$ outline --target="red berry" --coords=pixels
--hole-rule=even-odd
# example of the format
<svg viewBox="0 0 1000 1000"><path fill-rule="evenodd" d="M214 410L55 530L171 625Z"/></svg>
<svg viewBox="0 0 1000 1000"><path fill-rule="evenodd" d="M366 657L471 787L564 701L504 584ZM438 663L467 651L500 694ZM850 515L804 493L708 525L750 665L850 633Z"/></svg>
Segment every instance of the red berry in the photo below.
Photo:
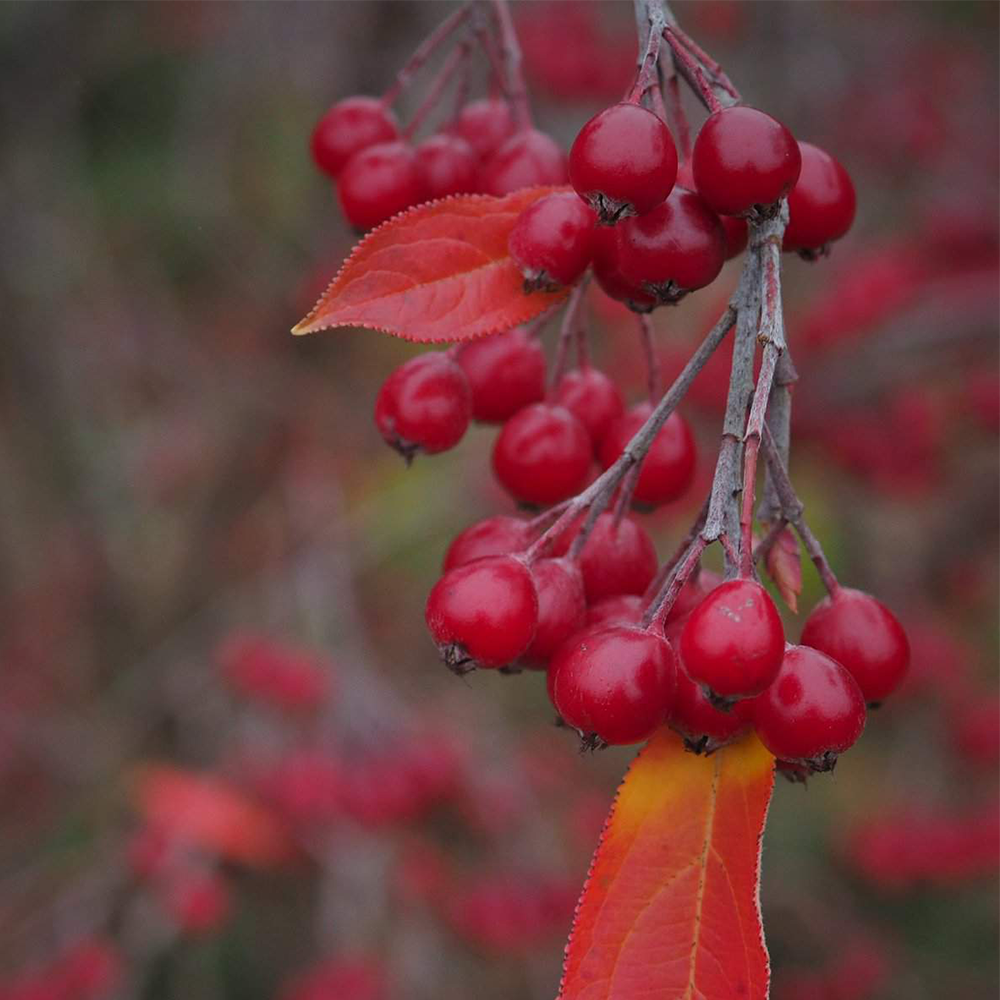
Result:
<svg viewBox="0 0 1000 1000"><path fill-rule="evenodd" d="M676 187L667 200L647 214L623 222L619 245L619 267L624 278L655 297L659 303L675 303L684 293L709 285L719 273L726 258L726 236L718 217L697 194Z"/></svg>
<svg viewBox="0 0 1000 1000"><path fill-rule="evenodd" d="M365 148L352 156L340 173L337 188L342 211L352 226L360 230L368 230L421 201L423 194L413 150L404 142L387 142Z"/></svg>
<svg viewBox="0 0 1000 1000"><path fill-rule="evenodd" d="M519 552L527 547L530 541L529 522L516 518L502 515L483 520L468 527L453 540L446 553L443 565L445 571L487 556L504 555Z"/></svg>
<svg viewBox="0 0 1000 1000"><path fill-rule="evenodd" d="M594 232L594 248L593 271L595 279L604 292L612 298L625 304L635 312L643 313L651 311L657 304L656 300L644 290L640 284L627 279L621 271L620 258L621 226L599 227Z"/></svg>
<svg viewBox="0 0 1000 1000"><path fill-rule="evenodd" d="M428 138L417 146L414 153L417 171L423 199L430 200L475 191L478 166L476 154L466 141L457 136L441 133Z"/></svg>
<svg viewBox="0 0 1000 1000"><path fill-rule="evenodd" d="M861 591L841 587L816 605L806 622L802 632L801 644L817 649L836 660L855 678L867 702L880 702L899 686L907 670L910 654L909 644L905 631L892 613L874 597Z"/></svg>
<svg viewBox="0 0 1000 1000"><path fill-rule="evenodd" d="M623 400L618 387L610 377L598 369L585 365L565 373L554 388L553 401L569 409L585 427L596 450L599 446L610 424L624 412Z"/></svg>
<svg viewBox="0 0 1000 1000"><path fill-rule="evenodd" d="M788 196L789 222L784 234L783 249L804 251L811 254L822 253L829 244L847 233L854 219L856 208L856 195L850 176L840 162L820 148L805 142L799 142L802 165L799 179Z"/></svg>
<svg viewBox="0 0 1000 1000"><path fill-rule="evenodd" d="M595 214L573 194L563 192L549 195L537 200L520 214L509 236L508 245L510 254L524 276L525 291L554 290L574 283L592 262Z"/></svg>
<svg viewBox="0 0 1000 1000"><path fill-rule="evenodd" d="M673 187L677 170L677 154L670 132L661 119L651 111L635 104L619 103L600 112L584 125L574 141L569 158L570 180L578 194L593 207L605 224L614 224L619 219L648 212L664 201Z"/></svg>
<svg viewBox="0 0 1000 1000"><path fill-rule="evenodd" d="M564 153L551 137L535 129L529 129L511 136L489 158L483 165L479 180L479 188L488 195L502 196L524 188L541 185L560 185L566 183L566 163Z"/></svg>
<svg viewBox="0 0 1000 1000"><path fill-rule="evenodd" d="M516 498L525 503L543 506L574 496L585 484L589 474L592 457L590 440L583 425L566 408L538 402L523 409L506 422L494 445L492 461L494 471L501 484Z"/></svg>
<svg viewBox="0 0 1000 1000"><path fill-rule="evenodd" d="M392 372L380 388L375 407L375 423L386 442L409 460L418 450L431 454L447 450L457 444L467 429L472 410L472 397L468 382L461 368L445 352L430 352L413 358Z"/></svg>
<svg viewBox="0 0 1000 1000"><path fill-rule="evenodd" d="M677 499L688 489L694 477L696 458L696 448L693 436L687 422L675 411L670 416L656 436L643 462L633 496L640 504L659 505ZM635 406L608 426L599 451L599 459L605 470L612 465L652 412L650 404L645 403Z"/></svg>
<svg viewBox="0 0 1000 1000"><path fill-rule="evenodd" d="M726 242L726 260L730 260L743 252L747 245L749 236L747 223L745 219L728 216L721 216L720 221L725 232Z"/></svg>
<svg viewBox="0 0 1000 1000"><path fill-rule="evenodd" d="M465 373L472 391L472 415L475 420L488 423L502 423L529 404L541 401L545 397L546 383L546 360L541 344L523 328L516 328L506 333L484 337L463 345L456 355L457 362Z"/></svg>
<svg viewBox="0 0 1000 1000"><path fill-rule="evenodd" d="M192 872L176 878L165 887L165 903L168 911L182 931L189 934L202 935L216 931L228 917L231 910L230 892L226 883L220 876L210 873L201 874Z"/></svg>
<svg viewBox="0 0 1000 1000"><path fill-rule="evenodd" d="M701 569L696 578L689 578L684 584L674 601L666 620L667 626L677 626L676 631L678 640L683 624L687 618L708 594L723 582L722 577L709 570ZM674 637L668 633L667 638L673 643Z"/></svg>
<svg viewBox="0 0 1000 1000"><path fill-rule="evenodd" d="M792 189L801 169L801 156L795 138L785 126L770 116L754 108L734 106L716 111L706 120L695 141L692 158L692 170L698 193L711 209L720 215L743 216L758 206L764 207L774 205Z"/></svg>
<svg viewBox="0 0 1000 1000"><path fill-rule="evenodd" d="M538 598L538 623L535 637L523 657L529 664L543 667L567 638L581 628L586 611L586 604L582 575L577 565L566 558L541 559L531 567Z"/></svg>
<svg viewBox="0 0 1000 1000"><path fill-rule="evenodd" d="M809 647L788 645L777 676L764 693L754 700L752 707L754 722L762 742L776 757L820 771L832 770L838 755L854 744L864 728L866 715L863 694L852 677L839 663L822 653Z"/></svg>
<svg viewBox="0 0 1000 1000"><path fill-rule="evenodd" d="M465 105L460 113L454 126L454 131L470 145L480 159L486 158L502 145L514 132L515 127L509 106L505 100L487 98L474 101Z"/></svg>
<svg viewBox="0 0 1000 1000"><path fill-rule="evenodd" d="M336 177L355 153L376 144L390 142L398 137L398 129L395 116L380 100L372 97L357 96L348 98L335 104L318 122L311 137L311 152L318 167L331 176Z"/></svg>
<svg viewBox="0 0 1000 1000"><path fill-rule="evenodd" d="M750 729L751 720L748 701L739 702L729 711L722 711L714 706L701 687L690 678L681 665L677 671L677 689L672 713L669 722L670 726L682 736L687 747L694 752L708 754L731 742Z"/></svg>
<svg viewBox="0 0 1000 1000"><path fill-rule="evenodd" d="M645 529L630 517L622 517L616 524L613 512L604 512L597 519L579 557L588 603L593 603L603 598L625 594L643 594L656 573L658 561L654 545ZM555 550L558 554L566 553L579 528L557 540Z"/></svg>
<svg viewBox="0 0 1000 1000"><path fill-rule="evenodd" d="M784 651L784 637L782 623L774 602L759 583L746 578L727 581L711 591L690 615L681 633L679 651L683 665L692 679L706 688L711 696L723 700L743 698L759 694L771 683L780 668Z"/></svg>
<svg viewBox="0 0 1000 1000"><path fill-rule="evenodd" d="M538 597L530 571L523 562L512 556L491 556L450 570L435 584L428 597L425 615L428 626L446 664L456 672L465 672L475 667L494 668L509 664L523 654L534 638L538 617Z"/></svg>
<svg viewBox="0 0 1000 1000"><path fill-rule="evenodd" d="M640 622L647 604L642 596L635 594L621 594L600 599L587 609L583 627L589 629L596 629L611 625L627 624L634 625Z"/></svg>
<svg viewBox="0 0 1000 1000"><path fill-rule="evenodd" d="M600 631L588 633L563 645L552 662L552 691L555 707L564 721L579 732L590 745L626 745L644 741L668 718L672 707L676 683L675 657L668 641L650 632L633 626L611 626Z"/></svg>

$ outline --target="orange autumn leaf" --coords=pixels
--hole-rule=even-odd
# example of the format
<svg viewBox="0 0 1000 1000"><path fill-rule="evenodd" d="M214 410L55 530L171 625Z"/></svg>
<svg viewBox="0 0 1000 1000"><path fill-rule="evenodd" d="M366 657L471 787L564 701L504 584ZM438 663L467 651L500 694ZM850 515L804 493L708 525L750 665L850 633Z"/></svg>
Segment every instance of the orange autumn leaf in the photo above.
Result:
<svg viewBox="0 0 1000 1000"><path fill-rule="evenodd" d="M802 572L800 552L797 538L787 526L777 537L774 543L767 552L766 565L768 573L774 581L785 603L793 613L797 613L797 599L802 591Z"/></svg>
<svg viewBox="0 0 1000 1000"><path fill-rule="evenodd" d="M421 205L391 219L362 238L311 312L291 330L298 335L333 327L354 326L376 329L414 341L428 343L461 341L505 330L531 319L565 297L568 291L524 293L522 275L507 252L508 235L522 210L556 188L534 187L499 198L482 195L460 195Z"/></svg>
<svg viewBox="0 0 1000 1000"><path fill-rule="evenodd" d="M567 948L559 1000L766 1000L769 970L758 898L762 833L773 784L773 758L753 735L706 758L686 752L679 737L664 727L636 758L619 789L581 897Z"/></svg>
<svg viewBox="0 0 1000 1000"><path fill-rule="evenodd" d="M231 861L261 867L276 864L289 859L293 853L293 845L284 829L270 812L221 779L196 773L172 765L143 765L136 774L133 789L136 807L147 823L168 836Z"/></svg>

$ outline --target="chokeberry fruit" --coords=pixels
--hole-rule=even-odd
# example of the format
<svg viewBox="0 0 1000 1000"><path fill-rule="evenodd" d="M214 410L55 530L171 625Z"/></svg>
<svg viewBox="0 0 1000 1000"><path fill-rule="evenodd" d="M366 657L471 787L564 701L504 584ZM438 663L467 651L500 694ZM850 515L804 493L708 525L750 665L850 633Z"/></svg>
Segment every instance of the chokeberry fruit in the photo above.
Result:
<svg viewBox="0 0 1000 1000"><path fill-rule="evenodd" d="M450 570L435 584L428 597L425 615L428 627L447 666L458 674L477 667L494 668L509 664L523 654L534 638L538 619L538 598L531 572L522 561L512 555L486 557Z"/></svg>
<svg viewBox="0 0 1000 1000"><path fill-rule="evenodd" d="M810 258L826 252L830 243L846 235L854 219L856 208L856 193L849 174L839 161L820 148L805 142L799 142L802 166L798 180L788 196L789 220L783 239L783 249L797 251Z"/></svg>
<svg viewBox="0 0 1000 1000"><path fill-rule="evenodd" d="M540 185L560 185L566 182L566 158L562 150L551 137L536 129L528 129L512 135L483 164L478 183L479 188L488 195L502 196L524 188Z"/></svg>
<svg viewBox="0 0 1000 1000"><path fill-rule="evenodd" d="M578 731L589 746L634 744L647 739L668 718L673 704L677 672L673 651L665 638L634 626L611 626L568 641L559 649L550 666L553 702L562 719Z"/></svg>
<svg viewBox="0 0 1000 1000"><path fill-rule="evenodd" d="M530 541L530 527L528 522L514 517L500 515L477 522L464 530L451 542L444 559L443 567L445 571L487 556L504 555L520 552L527 547Z"/></svg>
<svg viewBox="0 0 1000 1000"><path fill-rule="evenodd" d="M360 150L344 166L338 178L337 191L342 210L351 225L360 230L368 230L421 201L423 192L413 150L405 142L397 141L377 144Z"/></svg>
<svg viewBox="0 0 1000 1000"><path fill-rule="evenodd" d="M457 353L456 360L466 375L472 391L472 415L475 420L487 423L502 423L523 408L544 398L546 387L546 362L544 353L538 341L523 328L516 328L508 332L489 336L464 344Z"/></svg>
<svg viewBox="0 0 1000 1000"><path fill-rule="evenodd" d="M665 200L673 187L677 170L677 153L668 128L656 114L636 104L619 103L600 112L582 127L572 146L569 159L570 181L577 192L597 213L602 223L612 225L620 219L648 212Z"/></svg>
<svg viewBox="0 0 1000 1000"><path fill-rule="evenodd" d="M592 457L590 440L584 427L566 408L538 402L522 409L506 422L494 445L492 461L494 471L501 484L517 499L528 504L543 506L569 498L578 492L587 481Z"/></svg>
<svg viewBox="0 0 1000 1000"><path fill-rule="evenodd" d="M422 197L427 200L443 198L451 195L474 192L476 188L478 161L475 153L466 141L457 136L444 133L440 133L423 140L414 150L417 173L422 190Z"/></svg>
<svg viewBox="0 0 1000 1000"><path fill-rule="evenodd" d="M748 731L752 723L749 709L750 701L739 702L729 711L722 711L714 706L701 687L688 676L681 664L677 671L677 688L672 712L669 722L670 726L681 735L687 747L694 752L708 754L733 741Z"/></svg>
<svg viewBox="0 0 1000 1000"><path fill-rule="evenodd" d="M903 680L909 663L910 649L905 631L890 610L871 595L858 590L841 587L816 605L806 622L802 632L801 644L821 651L840 663L855 679L868 703L878 703L893 692Z"/></svg>
<svg viewBox="0 0 1000 1000"><path fill-rule="evenodd" d="M413 358L392 372L381 387L375 404L375 424L386 441L409 461L418 450L430 454L447 450L457 444L467 429L472 409L472 398L468 382L461 368L445 352L430 352Z"/></svg>
<svg viewBox="0 0 1000 1000"><path fill-rule="evenodd" d="M583 628L596 629L611 625L635 625L639 623L643 615L646 603L642 596L637 594L620 594L600 599L588 607L584 621Z"/></svg>
<svg viewBox="0 0 1000 1000"><path fill-rule="evenodd" d="M726 239L726 260L730 260L743 252L747 245L749 236L746 219L729 216L721 216L720 221L723 227Z"/></svg>
<svg viewBox="0 0 1000 1000"><path fill-rule="evenodd" d="M667 200L646 214L622 223L618 254L620 271L624 278L661 303L674 303L687 292L709 285L720 272L727 254L726 235L719 218L698 195L676 187Z"/></svg>
<svg viewBox="0 0 1000 1000"><path fill-rule="evenodd" d="M692 157L692 170L698 193L709 207L720 215L745 216L757 206L764 208L774 205L792 189L801 169L801 156L794 136L783 124L759 110L743 106L734 106L715 111L704 123L695 141Z"/></svg>
<svg viewBox="0 0 1000 1000"><path fill-rule="evenodd" d="M508 238L509 253L524 277L524 291L555 290L574 283L590 265L593 254L594 213L572 193L560 192L540 198L525 209L518 218Z"/></svg>
<svg viewBox="0 0 1000 1000"><path fill-rule="evenodd" d="M754 580L742 578L725 582L710 592L688 617L680 636L679 655L689 676L704 687L715 702L722 703L759 694L772 682L781 665L785 647L782 623L773 601L762 586Z"/></svg>
<svg viewBox="0 0 1000 1000"><path fill-rule="evenodd" d="M454 131L470 145L480 159L486 158L502 145L513 133L515 129L513 118L508 104L505 100L493 98L485 98L470 102L463 107L454 125Z"/></svg>
<svg viewBox="0 0 1000 1000"><path fill-rule="evenodd" d="M597 452L610 424L623 414L624 407L621 394L616 384L607 374L589 365L583 365L564 374L556 385L553 394L553 401L569 409L586 428Z"/></svg>
<svg viewBox="0 0 1000 1000"><path fill-rule="evenodd" d="M357 95L338 102L319 120L311 136L311 149L314 160L321 170L333 177L337 177L350 158L359 151L376 144L394 141L398 136L398 127L394 114L379 99Z"/></svg>
<svg viewBox="0 0 1000 1000"><path fill-rule="evenodd" d="M594 243L593 274L599 286L610 297L625 304L636 313L650 312L657 304L656 299L645 291L641 284L630 280L622 273L620 261L620 245L622 226L599 227L595 230Z"/></svg>
<svg viewBox="0 0 1000 1000"><path fill-rule="evenodd" d="M633 496L637 502L655 506L677 499L687 490L693 480L696 462L696 447L690 427L681 415L674 411L657 434L643 461ZM635 406L608 426L599 451L600 462L606 470L615 462L652 412L651 404L645 403Z"/></svg>
<svg viewBox="0 0 1000 1000"><path fill-rule="evenodd" d="M573 562L565 558L541 559L531 567L539 602L538 621L535 637L522 658L530 665L543 668L563 642L582 627L586 609L586 602L582 577L579 567Z"/></svg>
<svg viewBox="0 0 1000 1000"><path fill-rule="evenodd" d="M850 748L861 735L866 719L864 696L854 679L837 661L810 647L788 645L779 672L768 688L752 704L753 719L760 739L773 754L783 760L807 766L811 771L827 771L832 769L839 754Z"/></svg>

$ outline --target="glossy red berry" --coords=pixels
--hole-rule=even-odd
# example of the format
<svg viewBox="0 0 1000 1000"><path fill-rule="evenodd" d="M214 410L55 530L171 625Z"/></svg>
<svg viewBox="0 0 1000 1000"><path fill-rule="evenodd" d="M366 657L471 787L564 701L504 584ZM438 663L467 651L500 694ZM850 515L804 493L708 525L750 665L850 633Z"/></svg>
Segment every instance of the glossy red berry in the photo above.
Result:
<svg viewBox="0 0 1000 1000"><path fill-rule="evenodd" d="M565 558L541 559L531 567L539 602L538 621L535 637L523 658L529 665L543 668L562 643L582 627L586 610L586 604L583 581L579 567L573 562Z"/></svg>
<svg viewBox="0 0 1000 1000"><path fill-rule="evenodd" d="M590 264L593 256L593 232L596 220L594 213L573 194L563 192L549 195L535 201L520 214L508 238L509 253L524 277L524 287L527 292L538 290L556 290L577 281Z"/></svg>
<svg viewBox="0 0 1000 1000"><path fill-rule="evenodd" d="M799 142L802 165L799 178L788 197L789 222L784 234L783 249L803 251L812 255L824 252L830 243L844 236L853 224L856 208L856 196L854 186L848 173L838 160L820 148L805 142Z"/></svg>
<svg viewBox="0 0 1000 1000"><path fill-rule="evenodd" d="M711 209L720 215L743 216L755 208L771 206L789 193L798 177L801 167L801 156L794 136L782 123L755 108L734 106L715 111L704 123L695 141L692 157L692 170L698 193Z"/></svg>
<svg viewBox="0 0 1000 1000"><path fill-rule="evenodd" d="M672 501L684 494L693 480L696 462L696 447L690 427L681 415L675 411L667 420L654 439L649 451L643 461L633 496L636 502L655 506ZM608 426L599 451L599 459L605 470L612 465L652 412L652 407L647 403L636 405Z"/></svg>
<svg viewBox="0 0 1000 1000"><path fill-rule="evenodd" d="M458 136L441 133L429 137L419 144L414 151L417 172L424 200L432 200L458 194L475 192L478 168L478 158L469 144Z"/></svg>
<svg viewBox="0 0 1000 1000"><path fill-rule="evenodd" d="M729 216L721 216L720 221L724 229L726 240L726 260L730 260L743 252L747 245L749 236L746 219Z"/></svg>
<svg viewBox="0 0 1000 1000"><path fill-rule="evenodd" d="M537 403L522 409L506 422L494 445L492 461L494 471L501 484L517 499L528 504L543 506L574 496L585 484L590 470L592 451L589 437L583 425L565 408L544 403Z"/></svg>
<svg viewBox="0 0 1000 1000"><path fill-rule="evenodd" d="M572 146L569 159L570 180L578 194L597 212L604 224L613 224L623 218L648 212L665 200L673 187L677 170L677 153L668 128L656 114L636 104L619 103L600 112L582 127Z"/></svg>
<svg viewBox="0 0 1000 1000"><path fill-rule="evenodd" d="M544 398L546 389L546 360L541 344L522 327L507 332L478 339L463 345L456 355L457 362L465 373L472 391L472 415L475 420L488 423L502 423L523 408Z"/></svg>
<svg viewBox="0 0 1000 1000"><path fill-rule="evenodd" d="M625 304L635 312L642 313L651 311L657 304L656 299L646 292L640 284L626 278L621 269L620 256L621 226L609 227L600 226L595 230L594 243L593 274L599 286L610 297Z"/></svg>
<svg viewBox="0 0 1000 1000"><path fill-rule="evenodd" d="M639 623L645 610L646 603L643 597L637 594L620 594L613 596L602 598L588 607L584 621L583 628L593 629L622 624L635 625Z"/></svg>
<svg viewBox="0 0 1000 1000"><path fill-rule="evenodd" d="M555 707L564 721L577 730L589 745L628 745L646 740L669 716L673 703L677 671L673 652L667 640L650 632L631 626L612 626L596 632L589 632L561 646L551 665L551 687Z"/></svg>
<svg viewBox="0 0 1000 1000"><path fill-rule="evenodd" d="M854 678L868 703L880 702L894 691L903 680L909 663L910 651L906 633L894 615L878 600L862 591L841 587L816 605L806 622L802 632L801 644L821 651L840 663Z"/></svg>
<svg viewBox="0 0 1000 1000"><path fill-rule="evenodd" d="M387 142L365 148L352 156L340 173L337 186L338 196L343 213L352 226L360 230L368 230L423 200L423 192L413 150L405 142Z"/></svg>
<svg viewBox="0 0 1000 1000"><path fill-rule="evenodd" d="M753 580L742 578L725 582L711 591L690 615L681 632L679 654L689 676L704 687L717 700L733 700L759 694L772 682L781 665L785 646L782 622L773 601L761 585Z"/></svg>
<svg viewBox="0 0 1000 1000"><path fill-rule="evenodd" d="M864 696L851 675L838 663L823 653L809 647L789 645L786 650L778 675L764 693L754 700L752 707L754 722L760 739L771 752L783 760L804 765L815 771L831 771L838 755L852 746L861 735L866 719Z"/></svg>
<svg viewBox="0 0 1000 1000"><path fill-rule="evenodd" d="M514 132L515 126L509 106L503 99L485 98L468 103L463 107L454 125L454 131L470 145L480 159L487 157L500 147Z"/></svg>
<svg viewBox="0 0 1000 1000"><path fill-rule="evenodd" d="M392 372L380 388L375 407L375 423L386 442L409 460L418 450L430 454L446 450L457 444L467 429L472 410L472 397L468 382L462 370L445 352L430 352L413 358Z"/></svg>
<svg viewBox="0 0 1000 1000"><path fill-rule="evenodd" d="M661 303L675 303L684 293L709 285L719 273L726 258L727 249L725 232L718 217L698 195L677 187L665 202L646 214L622 223L619 247L619 268L626 281L633 283Z"/></svg>
<svg viewBox="0 0 1000 1000"><path fill-rule="evenodd" d="M522 561L512 556L491 556L450 570L435 584L428 597L425 615L428 627L447 666L458 673L478 667L495 668L509 664L523 654L534 638L538 617L538 599L531 573Z"/></svg>
<svg viewBox="0 0 1000 1000"><path fill-rule="evenodd" d="M524 550L530 543L530 528L528 522L514 517L500 515L477 522L464 530L453 540L446 553L443 565L445 571L487 556L504 555L515 553Z"/></svg>
<svg viewBox="0 0 1000 1000"><path fill-rule="evenodd" d="M613 421L622 415L624 406L621 394L615 382L603 372L588 365L565 372L555 387L552 400L570 410L586 428L596 451Z"/></svg>
<svg viewBox="0 0 1000 1000"><path fill-rule="evenodd" d="M709 754L740 737L749 730L752 723L748 700L739 702L729 711L722 711L714 706L702 688L689 677L680 665L677 671L677 688L673 708L669 722L670 726L683 737L687 747L694 752Z"/></svg>
<svg viewBox="0 0 1000 1000"><path fill-rule="evenodd" d="M333 177L337 177L350 158L361 150L380 143L390 142L398 138L398 126L394 115L379 99L363 96L349 97L335 104L318 122L311 136L311 149L314 160L321 170Z"/></svg>
<svg viewBox="0 0 1000 1000"><path fill-rule="evenodd" d="M524 188L541 185L560 185L566 183L566 158L562 150L551 137L535 129L528 129L512 135L483 164L479 179L480 190L488 195L502 196Z"/></svg>

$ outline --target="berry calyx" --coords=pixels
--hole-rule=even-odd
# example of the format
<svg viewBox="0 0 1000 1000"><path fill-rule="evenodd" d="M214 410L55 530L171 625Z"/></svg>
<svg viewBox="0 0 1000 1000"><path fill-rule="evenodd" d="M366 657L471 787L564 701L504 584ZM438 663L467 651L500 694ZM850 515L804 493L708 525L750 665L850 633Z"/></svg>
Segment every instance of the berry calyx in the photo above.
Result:
<svg viewBox="0 0 1000 1000"><path fill-rule="evenodd" d="M514 132L515 126L508 102L501 99L485 98L470 102L463 107L453 127L454 132L469 144L480 159L486 158L502 145Z"/></svg>
<svg viewBox="0 0 1000 1000"><path fill-rule="evenodd" d="M806 766L812 771L829 771L834 767L838 755L851 747L861 735L866 719L864 696L854 679L837 661L810 647L788 645L778 675L764 693L754 700L752 707L754 722L760 739L770 751L782 760Z"/></svg>
<svg viewBox="0 0 1000 1000"><path fill-rule="evenodd" d="M829 244L845 235L852 225L856 210L856 193L849 174L839 161L820 148L809 143L799 142L801 158L801 171L798 179L788 196L789 222L785 231L782 245L784 250L798 251L809 259L828 253Z"/></svg>
<svg viewBox="0 0 1000 1000"><path fill-rule="evenodd" d="M520 410L504 426L494 445L492 461L494 471L501 484L517 499L528 504L543 506L571 497L585 485L590 469L592 454L590 439L584 427L567 408L543 403L537 403Z"/></svg>
<svg viewBox="0 0 1000 1000"><path fill-rule="evenodd" d="M654 507L674 500L684 494L693 480L696 463L696 447L690 427L681 415L674 411L657 434L643 461L633 495L634 501ZM652 406L646 402L635 406L608 426L599 451L599 458L603 468L607 469L617 460L627 445L651 414Z"/></svg>
<svg viewBox="0 0 1000 1000"><path fill-rule="evenodd" d="M344 166L338 178L337 191L342 211L350 223L359 230L368 230L423 200L423 192L413 150L403 141L381 143L359 150Z"/></svg>
<svg viewBox="0 0 1000 1000"><path fill-rule="evenodd" d="M676 187L667 200L647 214L624 221L618 248L619 268L625 280L637 286L661 304L675 303L687 292L706 286L718 275L726 258L726 236L718 217L698 195Z"/></svg>
<svg viewBox="0 0 1000 1000"><path fill-rule="evenodd" d="M472 391L472 415L475 420L487 423L502 423L529 404L541 401L545 397L546 383L546 359L540 344L523 328L516 328L508 332L485 337L462 345L456 356L456 361L465 373Z"/></svg>
<svg viewBox="0 0 1000 1000"><path fill-rule="evenodd" d="M394 114L378 99L365 96L355 96L343 100L332 106L316 125L311 137L311 153L320 170L336 178L352 156L361 150L379 143L391 142L398 137L398 127Z"/></svg>
<svg viewBox="0 0 1000 1000"><path fill-rule="evenodd" d="M561 718L580 733L586 746L627 745L644 741L667 719L672 708L676 683L675 657L668 641L650 632L633 626L613 626L570 640L561 647L550 665L552 698Z"/></svg>
<svg viewBox="0 0 1000 1000"><path fill-rule="evenodd" d="M794 135L782 124L760 110L743 106L734 106L715 111L704 123L695 141L692 157L692 171L698 193L709 207L719 215L744 216L755 209L764 210L774 205L792 189L801 169L801 156Z"/></svg>
<svg viewBox="0 0 1000 1000"><path fill-rule="evenodd" d="M488 195L502 196L524 188L541 185L560 185L566 183L566 158L562 150L551 137L536 129L528 129L512 135L484 162L479 179L479 188Z"/></svg>
<svg viewBox="0 0 1000 1000"><path fill-rule="evenodd" d="M586 610L586 603L582 576L577 564L565 558L541 559L531 567L539 602L538 621L535 637L522 658L527 664L543 669L562 643L582 627Z"/></svg>
<svg viewBox="0 0 1000 1000"><path fill-rule="evenodd" d="M475 192L479 160L469 144L458 136L441 133L427 138L416 147L414 152L415 162L423 199L432 200L458 194Z"/></svg>
<svg viewBox="0 0 1000 1000"><path fill-rule="evenodd" d="M611 423L623 414L624 406L621 394L615 382L607 375L598 369L586 365L566 372L560 379L553 391L553 401L569 409L586 428L594 447L597 451Z"/></svg>
<svg viewBox="0 0 1000 1000"><path fill-rule="evenodd" d="M721 711L713 705L701 686L691 679L681 664L677 672L677 688L669 725L682 736L687 748L695 753L709 754L740 737L750 729L752 722L748 701L739 702L729 711Z"/></svg>
<svg viewBox="0 0 1000 1000"><path fill-rule="evenodd" d="M445 451L457 444L467 429L472 410L472 397L468 382L462 370L445 352L430 352L411 359L391 373L380 389L375 406L375 423L384 439L409 462L418 451L430 454Z"/></svg>
<svg viewBox="0 0 1000 1000"><path fill-rule="evenodd" d="M772 682L781 666L785 646L782 622L773 601L762 586L754 580L744 578L727 581L711 591L689 616L681 632L679 650L681 660L690 678L704 687L715 704L724 706L731 701L760 694Z"/></svg>
<svg viewBox="0 0 1000 1000"><path fill-rule="evenodd" d="M593 208L602 223L613 226L619 219L646 213L664 201L673 187L677 170L677 153L668 128L656 114L636 104L619 103L600 112L582 127L573 144L569 158L569 179L579 196Z"/></svg>
<svg viewBox="0 0 1000 1000"><path fill-rule="evenodd" d="M593 254L594 213L572 193L560 192L538 199L521 213L511 231L508 241L510 255L523 274L525 292L544 290L554 291L574 283L590 265Z"/></svg>
<svg viewBox="0 0 1000 1000"><path fill-rule="evenodd" d="M816 605L806 622L802 632L801 644L821 651L841 664L857 682L867 702L878 703L892 693L903 680L909 663L910 649L905 631L888 608L872 596L859 590L841 587Z"/></svg>
<svg viewBox="0 0 1000 1000"><path fill-rule="evenodd" d="M495 668L509 664L523 654L534 638L538 619L538 598L531 572L523 562L515 557L507 555L483 558L448 571L433 587L428 597L425 614L427 625L447 666L456 673L464 673L476 667Z"/></svg>
<svg viewBox="0 0 1000 1000"><path fill-rule="evenodd" d="M444 558L443 571L449 570L487 556L506 555L521 551L527 547L530 541L530 528L528 522L514 517L499 515L476 523L463 530L451 543Z"/></svg>
<svg viewBox="0 0 1000 1000"><path fill-rule="evenodd" d="M657 301L638 283L630 280L622 273L620 259L621 226L599 227L594 232L594 247L593 270L594 277L601 289L610 297L625 304L634 312L645 313L656 307Z"/></svg>

